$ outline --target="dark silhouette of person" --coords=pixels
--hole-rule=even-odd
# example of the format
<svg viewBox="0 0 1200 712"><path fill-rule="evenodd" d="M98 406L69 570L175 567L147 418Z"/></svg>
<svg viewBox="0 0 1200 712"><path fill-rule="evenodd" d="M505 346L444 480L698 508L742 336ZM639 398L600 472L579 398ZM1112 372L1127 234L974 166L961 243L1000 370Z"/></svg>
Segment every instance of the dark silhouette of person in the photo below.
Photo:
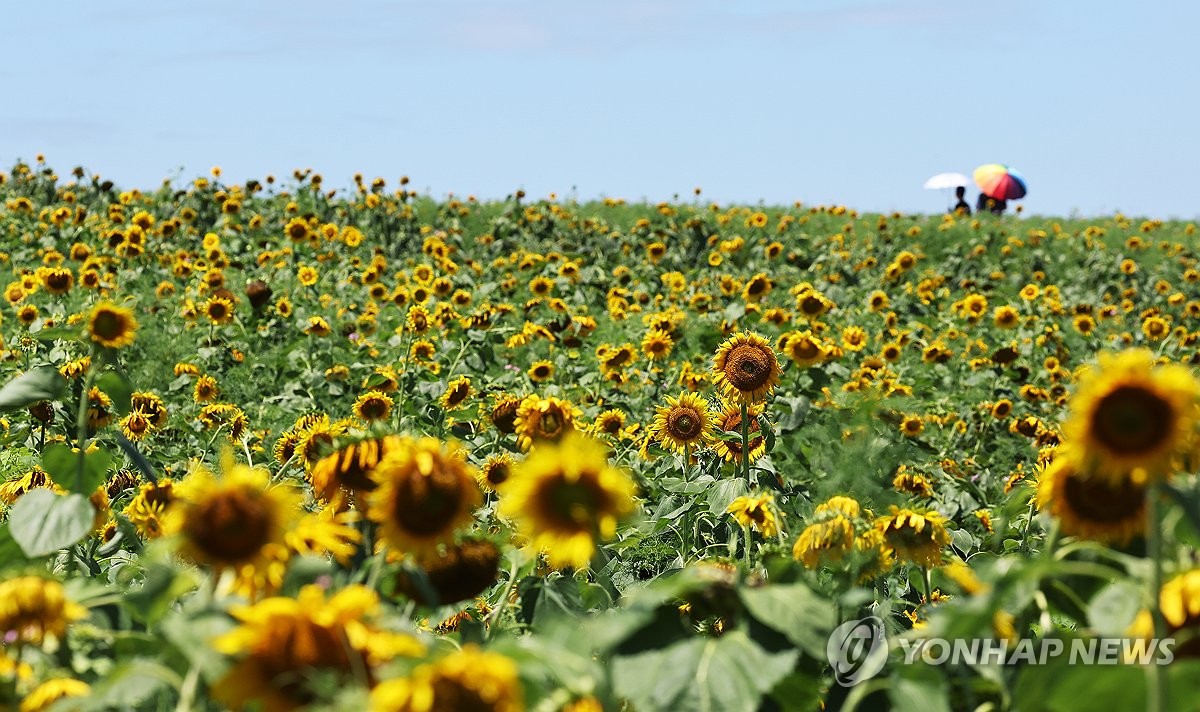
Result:
<svg viewBox="0 0 1200 712"><path fill-rule="evenodd" d="M976 210L981 213L986 210L996 215L1002 215L1006 208L1006 200L998 199L988 196L981 192L979 195L976 206Z"/></svg>
<svg viewBox="0 0 1200 712"><path fill-rule="evenodd" d="M965 199L965 187L963 186L956 187L955 194L957 201L951 212L955 214L961 213L963 215L970 216L972 212L970 206Z"/></svg>

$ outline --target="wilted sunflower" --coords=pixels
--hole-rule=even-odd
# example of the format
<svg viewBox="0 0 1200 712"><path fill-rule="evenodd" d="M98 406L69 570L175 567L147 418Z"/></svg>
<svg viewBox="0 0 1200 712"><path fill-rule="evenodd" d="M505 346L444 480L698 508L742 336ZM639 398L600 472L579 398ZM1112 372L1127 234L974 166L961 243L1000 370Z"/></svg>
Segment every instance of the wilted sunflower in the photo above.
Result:
<svg viewBox="0 0 1200 712"><path fill-rule="evenodd" d="M68 599L61 583L56 580L37 576L19 576L0 582L0 632L6 645L27 643L41 646L46 636L63 637L69 624L87 616L87 609Z"/></svg>
<svg viewBox="0 0 1200 712"><path fill-rule="evenodd" d="M614 537L618 521L633 511L636 487L627 473L609 464L605 447L597 441L572 431L558 443L541 443L514 469L513 475L498 489L501 495L499 514L513 520L519 533L528 539L533 551L544 551L552 568L585 567L591 559L598 541Z"/></svg>
<svg viewBox="0 0 1200 712"><path fill-rule="evenodd" d="M389 447L385 455L371 471L369 476L380 486L367 495L367 518L381 524L381 534L398 551L419 553L436 551L439 544L452 542L456 529L471 522L473 511L483 500L472 467L466 462L464 451L456 444L444 444L433 438L416 439L404 437L393 447Z"/></svg>
<svg viewBox="0 0 1200 712"><path fill-rule="evenodd" d="M166 512L164 535L178 535L181 554L190 560L219 570L251 568L266 564L271 546L284 546L286 533L299 512L301 496L286 486L269 487L270 475L266 470L235 463L227 451L222 457L220 479L202 465L197 465L185 480L175 486L176 501Z"/></svg>
<svg viewBox="0 0 1200 712"><path fill-rule="evenodd" d="M1080 379L1077 393L1070 402L1070 416L1063 429L1080 470L1118 480L1132 473L1135 479L1167 477L1178 469L1180 460L1194 447L1194 431L1197 420L1200 385L1188 369L1177 365L1156 365L1154 357L1148 350L1135 349L1116 354L1100 354L1098 367L1087 369Z"/></svg>
<svg viewBox="0 0 1200 712"><path fill-rule="evenodd" d="M371 621L380 605L375 592L360 585L351 585L328 597L320 586L309 585L302 588L296 598L280 597L269 598L249 606L236 606L230 611L239 624L234 630L216 639L212 645L218 652L238 658L227 673L213 685L213 694L218 701L234 709L242 709L256 701L268 712L284 712L303 708L316 701L316 689L308 684L316 673L332 674L339 684L348 684L358 675L366 675L370 681L374 666L396 656L415 656L423 654L424 647L413 637L375 628Z"/></svg>
<svg viewBox="0 0 1200 712"><path fill-rule="evenodd" d="M738 333L724 342L717 351L714 362L714 376L716 384L739 403L753 403L762 401L779 383L779 364L770 343L760 335L751 333Z"/></svg>
<svg viewBox="0 0 1200 712"><path fill-rule="evenodd" d="M898 559L931 568L939 564L942 560L943 548L950 543L950 537L944 526L945 517L936 511L918 512L907 508L903 509L892 506L890 514L877 518L874 528L882 534L884 543L892 550Z"/></svg>
<svg viewBox="0 0 1200 712"><path fill-rule="evenodd" d="M778 518L774 510L774 496L764 493L757 495L743 495L738 497L731 502L726 511L743 527L750 527L758 531L765 537L772 537L779 533Z"/></svg>
<svg viewBox="0 0 1200 712"><path fill-rule="evenodd" d="M684 393L677 397L667 397L667 405L658 407L655 420L652 426L660 441L667 449L682 453L689 449L695 449L706 445L713 439L713 418L706 400L696 393Z"/></svg>
<svg viewBox="0 0 1200 712"><path fill-rule="evenodd" d="M88 335L92 341L104 347L111 348L121 348L131 345L134 341L138 324L131 310L103 300L92 308L88 318Z"/></svg>
<svg viewBox="0 0 1200 712"><path fill-rule="evenodd" d="M493 396L493 405L489 417L492 423L502 434L515 434L515 425L518 409L522 401L519 397L505 394Z"/></svg>
<svg viewBox="0 0 1200 712"><path fill-rule="evenodd" d="M370 422L385 420L390 416L394 402L387 394L376 390L371 390L360 395L356 400L353 406L353 413L363 421Z"/></svg>
<svg viewBox="0 0 1200 712"><path fill-rule="evenodd" d="M522 400L517 409L514 425L520 447L526 451L535 443L541 441L557 442L575 429L575 422L581 415L580 410L570 402L554 397L543 397L532 395Z"/></svg>
<svg viewBox="0 0 1200 712"><path fill-rule="evenodd" d="M310 476L315 495L327 501L333 501L339 488L353 494L371 492L379 485L368 475L388 452L404 444L404 440L395 434L378 438L371 438L351 443L320 459L311 467Z"/></svg>
<svg viewBox="0 0 1200 712"><path fill-rule="evenodd" d="M1037 505L1040 510L1048 512L1059 520L1063 534L1107 542L1123 544L1145 530L1145 485L1134 482L1129 476L1121 478L1085 476L1076 469L1074 458L1060 451L1050 463L1038 468Z"/></svg>
<svg viewBox="0 0 1200 712"><path fill-rule="evenodd" d="M520 712L525 709L517 664L512 660L500 654L481 650L475 644L469 644L433 663L419 666L407 677L382 682L371 691L370 712L430 712L444 710L471 710L481 712Z"/></svg>
<svg viewBox="0 0 1200 712"><path fill-rule="evenodd" d="M839 512L830 519L809 525L800 535L794 544L792 553L795 560L800 561L808 568L815 569L823 562L834 563L841 561L844 556L855 549L855 529L852 521Z"/></svg>
<svg viewBox="0 0 1200 712"><path fill-rule="evenodd" d="M752 405L747 407L749 440L749 459L752 463L766 453L766 442L761 432L758 419L762 411L761 405ZM740 434L742 423L741 407L733 403L724 403L720 411L716 414L715 423L718 430L728 434ZM742 462L742 443L740 436L731 439L715 438L713 448L727 462Z"/></svg>

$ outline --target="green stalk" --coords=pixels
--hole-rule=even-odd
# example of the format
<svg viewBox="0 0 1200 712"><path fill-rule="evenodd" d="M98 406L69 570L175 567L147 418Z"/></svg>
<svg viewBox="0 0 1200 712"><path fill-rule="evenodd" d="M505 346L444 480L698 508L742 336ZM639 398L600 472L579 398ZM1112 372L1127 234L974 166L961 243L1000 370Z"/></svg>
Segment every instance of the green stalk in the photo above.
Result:
<svg viewBox="0 0 1200 712"><path fill-rule="evenodd" d="M747 404L743 403L740 406L741 419L740 423L742 450L742 457L743 473L747 482L748 488L753 489L753 484L750 473L749 448L749 410Z"/></svg>
<svg viewBox="0 0 1200 712"><path fill-rule="evenodd" d="M1147 554L1151 562L1150 599L1150 610L1153 622L1154 639L1159 645L1166 637L1166 623L1160 606L1163 574L1162 567L1162 534L1160 526L1159 502L1161 489L1160 483L1153 483L1146 490L1146 511L1145 515L1146 527ZM1147 711L1152 712L1163 712L1169 708L1168 699L1168 684L1165 667L1158 664L1151 664L1147 670L1150 677L1147 693Z"/></svg>

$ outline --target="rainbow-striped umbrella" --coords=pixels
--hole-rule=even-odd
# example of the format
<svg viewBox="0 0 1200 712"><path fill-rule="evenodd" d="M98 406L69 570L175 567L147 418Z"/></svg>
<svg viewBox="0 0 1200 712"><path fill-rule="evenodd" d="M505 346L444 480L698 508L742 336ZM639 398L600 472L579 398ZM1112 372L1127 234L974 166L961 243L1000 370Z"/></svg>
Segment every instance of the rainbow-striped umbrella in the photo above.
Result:
<svg viewBox="0 0 1200 712"><path fill-rule="evenodd" d="M984 195L997 200L1013 200L1023 198L1026 194L1026 186L1025 179L1017 171L1006 165L993 163L978 167L973 174L974 181Z"/></svg>

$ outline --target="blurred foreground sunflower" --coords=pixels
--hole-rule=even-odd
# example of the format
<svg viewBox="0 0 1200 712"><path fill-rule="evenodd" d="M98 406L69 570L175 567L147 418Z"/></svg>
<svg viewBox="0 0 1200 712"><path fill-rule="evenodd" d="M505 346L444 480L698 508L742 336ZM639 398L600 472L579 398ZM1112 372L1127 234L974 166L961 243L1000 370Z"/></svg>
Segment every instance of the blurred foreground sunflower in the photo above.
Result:
<svg viewBox="0 0 1200 712"><path fill-rule="evenodd" d="M500 486L499 514L515 522L519 534L528 538L533 551L544 551L552 567L585 567L591 559L598 541L615 536L617 523L633 511L636 486L625 472L609 464L605 448L597 441L572 431L558 444L548 443L537 446L524 461L515 467L512 476Z"/></svg>

